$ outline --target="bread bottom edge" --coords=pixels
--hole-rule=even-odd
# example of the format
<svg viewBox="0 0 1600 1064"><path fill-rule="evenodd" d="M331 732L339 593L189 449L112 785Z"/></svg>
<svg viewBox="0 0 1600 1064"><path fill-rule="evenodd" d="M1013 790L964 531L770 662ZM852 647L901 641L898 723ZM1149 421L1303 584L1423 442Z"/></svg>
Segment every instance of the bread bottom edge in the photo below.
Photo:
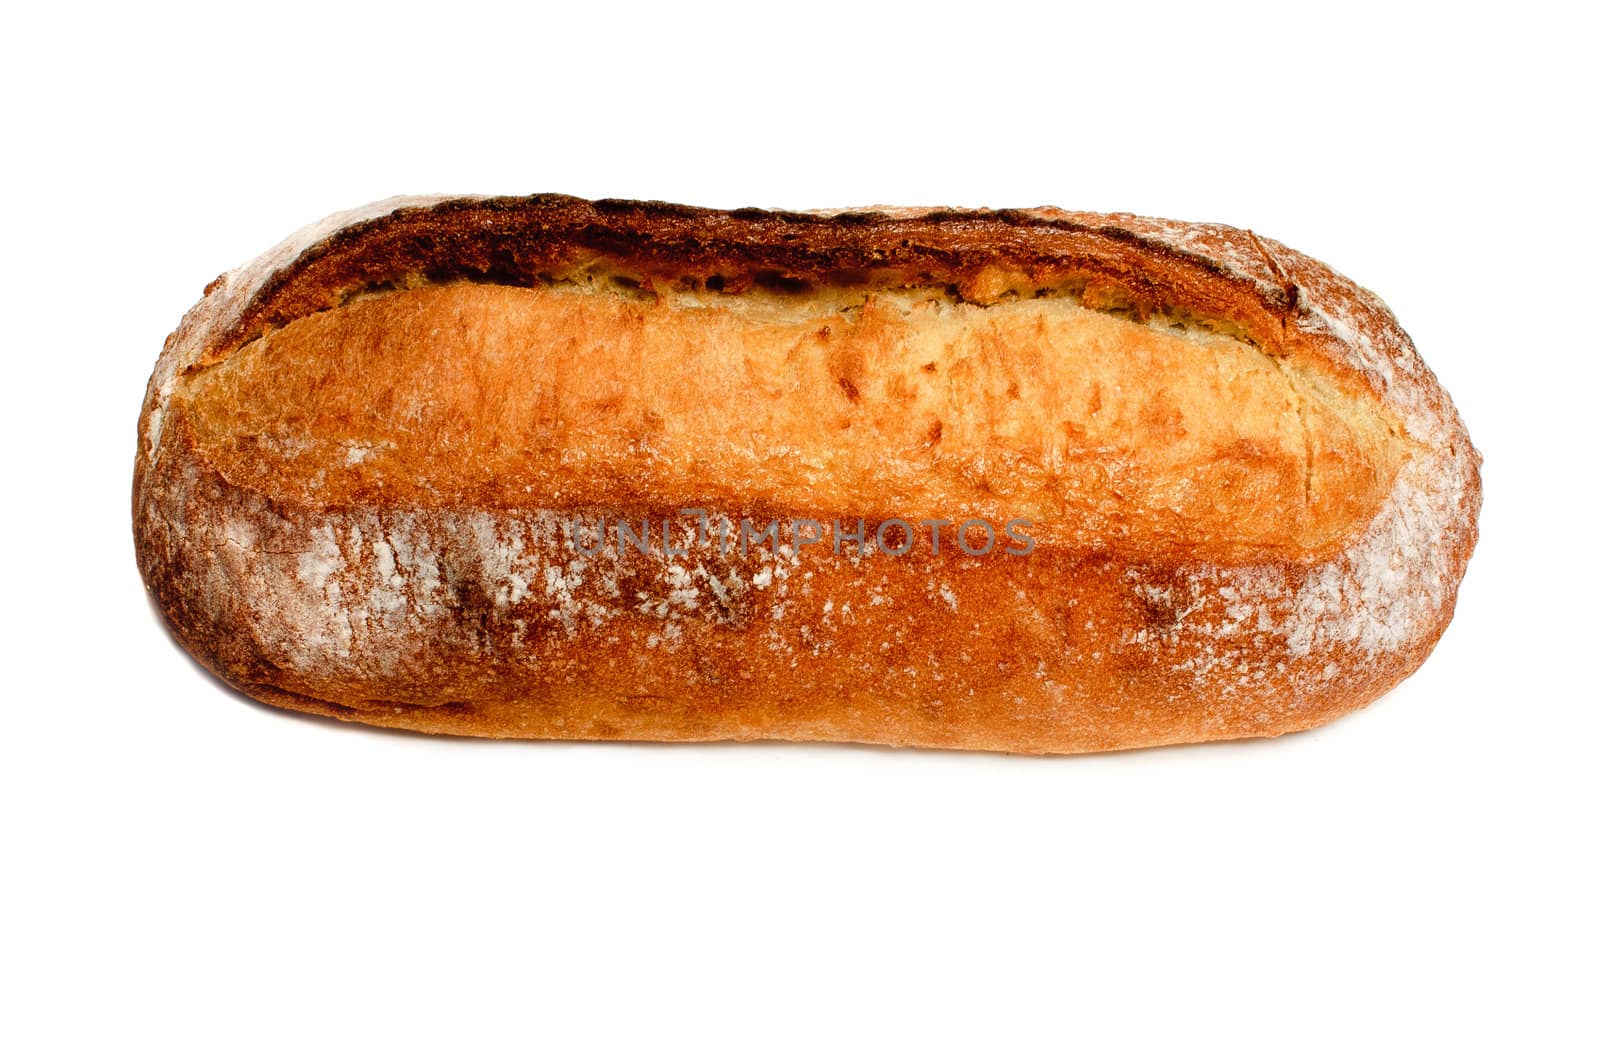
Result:
<svg viewBox="0 0 1600 1064"><path fill-rule="evenodd" d="M1316 714L1286 726L1267 726L1228 734L1154 735L1137 741L1126 735L1029 742L999 737L891 734L887 727L872 735L867 729L819 726L811 720L782 731L711 725L690 734L644 723L630 731L601 720L568 721L558 724L537 711L523 714L521 723L512 723L503 707L497 713L469 705L438 707L385 705L362 708L321 699L272 684L237 680L213 671L213 677L244 697L269 708L387 732L437 739L503 740L664 745L834 745L886 751L939 751L955 753L1064 757L1270 739L1315 730L1366 707L1362 704Z"/></svg>

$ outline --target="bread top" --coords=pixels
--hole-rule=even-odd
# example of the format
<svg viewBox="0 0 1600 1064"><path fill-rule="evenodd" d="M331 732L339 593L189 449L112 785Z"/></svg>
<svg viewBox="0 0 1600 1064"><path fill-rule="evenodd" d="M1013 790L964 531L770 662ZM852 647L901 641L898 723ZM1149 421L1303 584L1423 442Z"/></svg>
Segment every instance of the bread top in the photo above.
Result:
<svg viewBox="0 0 1600 1064"><path fill-rule="evenodd" d="M1387 495L1407 440L1379 404L1232 336L1155 315L1138 322L1051 293L973 301L934 287L724 292L615 274L616 264L594 260L525 288L460 280L367 294L276 328L179 382L200 451L232 483L296 505L509 509L534 507L646 512L701 507L729 514L919 520L1025 521L1033 541L1091 552L1119 546L1153 559L1201 553L1217 561L1325 557L1369 521Z"/></svg>
<svg viewBox="0 0 1600 1064"><path fill-rule="evenodd" d="M681 503L787 515L1038 519L1046 543L1201 569L1245 589L1264 578L1306 597L1307 640L1350 638L1381 647L1436 633L1475 538L1479 461L1452 406L1381 302L1323 265L1269 240L1229 227L1058 211L870 210L803 214L537 197L394 200L326 220L213 284L169 340L147 394L136 480L175 424L192 455L240 487L296 507L620 508Z"/></svg>

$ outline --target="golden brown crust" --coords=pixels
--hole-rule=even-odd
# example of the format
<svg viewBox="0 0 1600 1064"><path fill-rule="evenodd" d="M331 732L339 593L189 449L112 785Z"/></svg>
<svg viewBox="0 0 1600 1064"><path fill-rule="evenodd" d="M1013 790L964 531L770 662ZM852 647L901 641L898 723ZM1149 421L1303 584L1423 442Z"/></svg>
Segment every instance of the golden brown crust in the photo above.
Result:
<svg viewBox="0 0 1600 1064"><path fill-rule="evenodd" d="M1237 229L1055 211L729 212L548 197L390 202L327 221L214 284L169 340L147 392L135 476L135 536L144 579L182 644L224 680L270 703L396 727L461 734L636 739L789 738L1028 751L1077 751L1279 733L1316 725L1368 702L1418 667L1443 631L1476 536L1479 461L1450 402L1378 300L1313 260ZM886 352L907 353L930 327L880 310L921 299L973 326L951 343L970 355L978 328L999 339L994 364L1034 365L1011 389L1051 409L1070 407L1074 389L1037 370L1054 349L1024 339L1075 314L1096 320L1073 343L1165 357L1158 381L1092 360L1081 365L1140 400L1107 432L1133 446L1116 479L1098 485L1092 438L1045 483L982 474L1060 451L1072 419L1000 417L988 392L907 384ZM737 552L690 531L677 554L572 550L571 521L671 519L685 503L758 527L774 517L861 518L868 544L885 518L1045 517L1026 556L810 548ZM769 475L771 450L730 457L732 433L769 415L737 394L724 424L686 417L716 391L717 356L698 349L715 310L726 342L759 362L820 322L871 356L853 361L830 352L761 364L783 418L759 426L815 466L815 478ZM482 352L532 345L561 285L600 265L610 289L571 292L563 336L628 337L693 369L675 389L628 388L624 362L584 363L607 389L539 389L553 362L499 364ZM1263 428L1233 433L1205 375L1185 377L1183 344L1205 352ZM862 451L928 432L947 465L860 462ZM483 334L512 331L474 354L422 336ZM380 405L408 388L421 433ZM830 298L857 293L869 310L839 317ZM453 368L479 382L467 391L441 383Z"/></svg>
<svg viewBox="0 0 1600 1064"><path fill-rule="evenodd" d="M1112 549L1154 560L1313 561L1333 555L1380 507L1405 452L1404 434L1376 403L1228 336L1126 320L1059 297L1016 299L983 307L922 290L838 292L771 299L635 289L570 281L533 288L454 282L378 294L287 323L211 366L182 375L172 398L196 430L197 457L237 487L305 507L525 509L530 505L694 507L860 515L872 523L894 516L1030 521L1037 542L1080 552Z"/></svg>

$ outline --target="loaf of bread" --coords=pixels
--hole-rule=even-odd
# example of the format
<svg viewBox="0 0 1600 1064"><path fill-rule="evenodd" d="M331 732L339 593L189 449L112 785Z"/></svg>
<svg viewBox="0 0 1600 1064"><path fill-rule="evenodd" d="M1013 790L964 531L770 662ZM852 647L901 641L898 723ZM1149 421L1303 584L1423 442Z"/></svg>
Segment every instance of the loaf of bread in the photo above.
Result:
<svg viewBox="0 0 1600 1064"><path fill-rule="evenodd" d="M1024 752L1075 752L1277 734L1316 726L1372 701L1419 667L1447 625L1476 535L1481 463L1452 404L1381 301L1320 263L1248 230L1070 211L889 210L789 213L536 196L396 199L326 220L213 283L164 346L139 421L133 509L137 556L147 588L181 646L231 686L274 705L388 727L477 736L633 740L824 740Z"/></svg>

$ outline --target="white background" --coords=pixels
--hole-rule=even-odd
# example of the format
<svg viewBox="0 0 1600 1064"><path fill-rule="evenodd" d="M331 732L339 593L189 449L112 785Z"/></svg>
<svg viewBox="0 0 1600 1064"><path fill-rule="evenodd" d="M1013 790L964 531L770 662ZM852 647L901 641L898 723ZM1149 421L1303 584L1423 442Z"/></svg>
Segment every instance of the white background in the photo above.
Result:
<svg viewBox="0 0 1600 1064"><path fill-rule="evenodd" d="M1537 5L1299 9L910 7L572 4L522 16L456 4L362 10L269 3L164 12L144 5L12 10L5 33L5 647L0 1055L12 1060L989 1059L1596 1059L1594 653L1595 103L1590 14ZM161 341L212 278L322 214L402 192L544 192L782 208L892 203L1098 208L1244 225L1320 257L1385 297L1457 402L1486 463L1482 537L1451 627L1422 671L1377 705L1326 729L1282 740L1062 759L783 746L648 747L426 740L319 722L231 697L171 644L146 602L133 560L128 512L136 414Z"/></svg>

